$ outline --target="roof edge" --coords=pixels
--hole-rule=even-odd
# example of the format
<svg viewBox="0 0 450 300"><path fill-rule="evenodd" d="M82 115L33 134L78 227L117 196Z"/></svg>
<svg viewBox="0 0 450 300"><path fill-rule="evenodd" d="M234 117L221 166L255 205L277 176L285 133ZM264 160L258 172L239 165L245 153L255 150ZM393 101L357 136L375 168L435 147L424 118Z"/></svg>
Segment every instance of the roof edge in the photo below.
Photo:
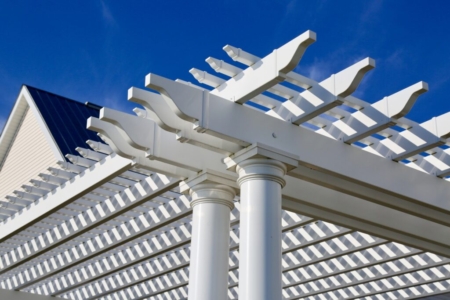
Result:
<svg viewBox="0 0 450 300"><path fill-rule="evenodd" d="M0 137L0 172L7 157L11 147L22 124L25 115L30 108L32 111L45 137L57 160L65 160L45 122L36 105L26 85L22 85L14 105L8 117Z"/></svg>
<svg viewBox="0 0 450 300"><path fill-rule="evenodd" d="M1 133L0 138L0 172L8 154L12 144L14 141L18 131L21 125L26 112L27 112L29 106L28 103L23 95L25 87L25 85L22 85L14 105L9 115Z"/></svg>

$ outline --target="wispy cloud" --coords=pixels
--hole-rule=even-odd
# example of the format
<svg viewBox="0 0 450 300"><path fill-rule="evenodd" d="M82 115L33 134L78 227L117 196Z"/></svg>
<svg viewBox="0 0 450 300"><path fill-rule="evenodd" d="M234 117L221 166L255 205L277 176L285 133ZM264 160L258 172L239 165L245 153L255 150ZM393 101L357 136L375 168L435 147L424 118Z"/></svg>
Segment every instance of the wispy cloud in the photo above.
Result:
<svg viewBox="0 0 450 300"><path fill-rule="evenodd" d="M402 49L398 49L392 53L387 57L384 59L383 63L385 63L391 67L399 68L404 66L404 61L405 51Z"/></svg>
<svg viewBox="0 0 450 300"><path fill-rule="evenodd" d="M311 16L314 14L318 14L327 4L330 0L317 0L312 3L309 4L305 4L305 1L299 0L291 0L287 3L284 14L284 19L292 17L293 18L297 18L298 16L299 11L301 11L303 15L304 14L309 14L307 15ZM310 5L314 8L313 10L305 9L305 5ZM314 25L318 19L314 18L313 17L312 24L308 24L310 25Z"/></svg>
<svg viewBox="0 0 450 300"><path fill-rule="evenodd" d="M438 91L436 90L442 87L446 87L450 81L450 75L444 75L438 77L434 80L430 81L432 82L430 89L430 91Z"/></svg>
<svg viewBox="0 0 450 300"><path fill-rule="evenodd" d="M300 73L308 77L317 81L321 81L327 78L333 74L339 72L352 65L366 58L365 56L357 55L347 55L342 49L338 49L330 54L326 59L322 59L314 58L313 62L306 66L300 65L296 67L295 71Z"/></svg>
<svg viewBox="0 0 450 300"><path fill-rule="evenodd" d="M121 111L125 111L127 107L126 102L127 104L126 98L117 96L119 94L115 94L111 95L106 95L103 102L104 102L104 105L113 109Z"/></svg>
<svg viewBox="0 0 450 300"><path fill-rule="evenodd" d="M296 12L297 5L299 1L297 0L292 0L287 3L285 11L284 18L290 17L290 15L294 14L295 10Z"/></svg>
<svg viewBox="0 0 450 300"><path fill-rule="evenodd" d="M103 19L106 24L110 26L116 26L117 24L117 23L110 9L107 4L103 1L100 1L101 7L101 11Z"/></svg>
<svg viewBox="0 0 450 300"><path fill-rule="evenodd" d="M383 0L373 0L371 1L367 1L363 2L368 5L365 6L365 10L362 13L360 19L361 22L368 22L374 19L373 17L380 11L383 5Z"/></svg>
<svg viewBox="0 0 450 300"><path fill-rule="evenodd" d="M321 81L325 79L331 75L331 64L327 61L321 60L317 58L316 57L312 63L306 66L302 66L300 65L296 67L295 71L304 75L316 81Z"/></svg>
<svg viewBox="0 0 450 300"><path fill-rule="evenodd" d="M357 55L350 55L346 56L341 50L336 50L327 57L327 59L321 59L315 58L313 62L305 66L301 65L296 67L295 71L301 74L318 82L322 81L332 75L337 73L366 58L365 56ZM370 86L370 78L374 72L368 72L364 77L361 82L357 89L353 95L359 98L363 97L366 91Z"/></svg>

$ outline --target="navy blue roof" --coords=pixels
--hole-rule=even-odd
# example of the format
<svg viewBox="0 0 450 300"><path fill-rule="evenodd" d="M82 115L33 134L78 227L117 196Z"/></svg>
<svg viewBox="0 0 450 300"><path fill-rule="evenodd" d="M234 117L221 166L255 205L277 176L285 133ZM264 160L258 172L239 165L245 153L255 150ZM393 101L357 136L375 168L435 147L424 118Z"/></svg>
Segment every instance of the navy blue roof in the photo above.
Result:
<svg viewBox="0 0 450 300"><path fill-rule="evenodd" d="M92 116L99 118L99 110L103 107L89 103L83 103L73 100L48 92L26 85L34 101L53 137L63 156L67 154L79 155L74 148L79 147L86 147L86 140L102 141L95 132L86 129L87 119Z"/></svg>

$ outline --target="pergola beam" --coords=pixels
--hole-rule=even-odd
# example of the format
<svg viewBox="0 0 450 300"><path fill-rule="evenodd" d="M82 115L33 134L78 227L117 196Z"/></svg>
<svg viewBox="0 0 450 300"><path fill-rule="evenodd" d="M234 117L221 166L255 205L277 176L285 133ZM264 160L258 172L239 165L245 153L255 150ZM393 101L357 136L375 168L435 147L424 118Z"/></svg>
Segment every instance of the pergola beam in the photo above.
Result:
<svg viewBox="0 0 450 300"><path fill-rule="evenodd" d="M304 204L309 201L314 217L322 218L321 214L328 212L333 212L327 220L347 227L387 238L419 248L445 255L450 253L448 240L444 236L450 236L449 227L431 221L439 221L444 224L449 223L449 213L444 209L438 209L417 201L413 201L370 185L364 185L344 177L328 172L308 168L302 165L289 172L287 177L288 185L283 191L284 196L283 205L290 205L289 210L302 214L312 215L307 211L301 211L308 208ZM306 130L304 135L297 140L307 143L318 152L327 151L327 154L313 153L308 152L299 156L301 160L310 158L320 164L325 165L324 160L328 160L332 151L328 153L329 148L337 147L344 157L350 152L357 156L348 159L366 158L375 159L377 163L371 161L373 166L380 162L387 163L391 172L400 172L404 175L407 170L409 176L419 177L431 184L440 187L432 194L428 194L427 203L431 197L435 199L447 190L450 194L450 188L445 181L419 172L412 172L404 166L398 165L341 143L336 143ZM203 165L195 162L207 156L211 157L212 152L199 148L191 151L186 144L173 144L173 134L161 132L155 142L162 148L170 147L178 147L184 150L190 158L173 155L169 157L170 153L159 153L160 156L152 155L155 160L162 159L168 163L172 160L176 160L178 165L187 165L192 169L200 170ZM339 171L355 177L354 172L366 177L367 173L361 172L359 166L350 171L347 165L340 165L341 159L328 163L332 167L340 167ZM217 153L216 158L206 168L230 176L237 176L225 169L224 165L216 162L221 158ZM386 178L381 176L370 176L375 180L398 190L399 188ZM425 193L420 186L410 186L417 192L425 197ZM392 216L383 225L379 224L380 217L385 218L385 216ZM98 121L96 127L107 126L106 122ZM120 137L112 136L114 143L120 142ZM440 198L438 203L445 207L449 205L444 202ZM295 205L285 199L297 201L302 205ZM305 202L301 200L308 191L308 196ZM289 192L290 187L298 187L297 190ZM343 202L337 205L336 196ZM292 149L306 149L300 145ZM320 206L322 210L316 211L312 210ZM265 116L256 111L254 115ZM399 217L404 222L395 222ZM234 107L246 108L229 103ZM323 143L320 147L314 142ZM296 129L293 133L298 131L298 127L290 127ZM402 192L410 194L409 189ZM249 110L249 114L253 115L253 111ZM411 184L405 182L406 187ZM361 162L365 165L369 162ZM417 231L417 226L421 232ZM214 118L209 121L213 122Z"/></svg>
<svg viewBox="0 0 450 300"><path fill-rule="evenodd" d="M268 117L263 114L243 106L239 106L210 94L208 98L209 106L203 106L204 97L202 92L188 86L151 74L147 78L148 87L158 88L165 95L164 100L169 101L176 109L178 115L197 124L196 130L234 141L246 141L250 144L255 143L260 143L286 153L298 156L300 165L309 167L338 178L343 178L358 185L365 186L402 199L406 205L399 205L397 208L403 211L410 211L410 204L415 203L425 209L414 212L422 217L449 225L450 202L444 200L450 192L450 185L438 178L417 172L412 172L404 166L338 142L323 137L307 129L296 127L288 123L275 118ZM226 120L226 115L234 115L233 122ZM422 185L411 185L410 182L422 182ZM184 101L185 97L191 98L189 105Z"/></svg>
<svg viewBox="0 0 450 300"><path fill-rule="evenodd" d="M370 202L302 180L297 180L287 177L287 184L283 191L283 209L317 218L343 226L407 245L446 256L450 256L450 249L448 239L450 235L450 228L436 223L413 216L403 212ZM380 224L380 220L383 220L383 224Z"/></svg>

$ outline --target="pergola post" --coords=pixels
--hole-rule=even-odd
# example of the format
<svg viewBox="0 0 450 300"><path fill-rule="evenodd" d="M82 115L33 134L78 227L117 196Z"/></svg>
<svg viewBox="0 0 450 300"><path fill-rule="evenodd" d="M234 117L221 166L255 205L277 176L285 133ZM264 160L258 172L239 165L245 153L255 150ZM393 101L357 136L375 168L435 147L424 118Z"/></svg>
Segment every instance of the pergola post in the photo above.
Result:
<svg viewBox="0 0 450 300"><path fill-rule="evenodd" d="M286 172L286 166L282 163L272 159L257 158L246 160L238 164L236 170L239 175L238 183L241 187L240 256L239 283L239 298L244 300L257 299L265 300L274 299L281 299L282 291L281 275L282 271L281 260L281 240L282 236L281 225L281 190L285 183L283 178Z"/></svg>
<svg viewBox="0 0 450 300"><path fill-rule="evenodd" d="M286 182L284 177L288 171L296 167L298 158L293 154L275 152L272 148L262 144L256 143L238 152L224 161L228 169L237 171L238 177L237 182L240 187L240 230L239 273L239 299L246 300L260 299L265 300L282 299L282 250L281 246L282 238L281 220L282 202L282 189Z"/></svg>
<svg viewBox="0 0 450 300"><path fill-rule="evenodd" d="M210 173L204 172L195 178L180 184L180 188L185 193L188 189L192 198L191 205L193 212L189 280L188 300L208 300L213 299L224 300L228 299L229 244L230 236L230 212L234 207L233 200L235 196L235 189L224 183L230 179L219 179Z"/></svg>

